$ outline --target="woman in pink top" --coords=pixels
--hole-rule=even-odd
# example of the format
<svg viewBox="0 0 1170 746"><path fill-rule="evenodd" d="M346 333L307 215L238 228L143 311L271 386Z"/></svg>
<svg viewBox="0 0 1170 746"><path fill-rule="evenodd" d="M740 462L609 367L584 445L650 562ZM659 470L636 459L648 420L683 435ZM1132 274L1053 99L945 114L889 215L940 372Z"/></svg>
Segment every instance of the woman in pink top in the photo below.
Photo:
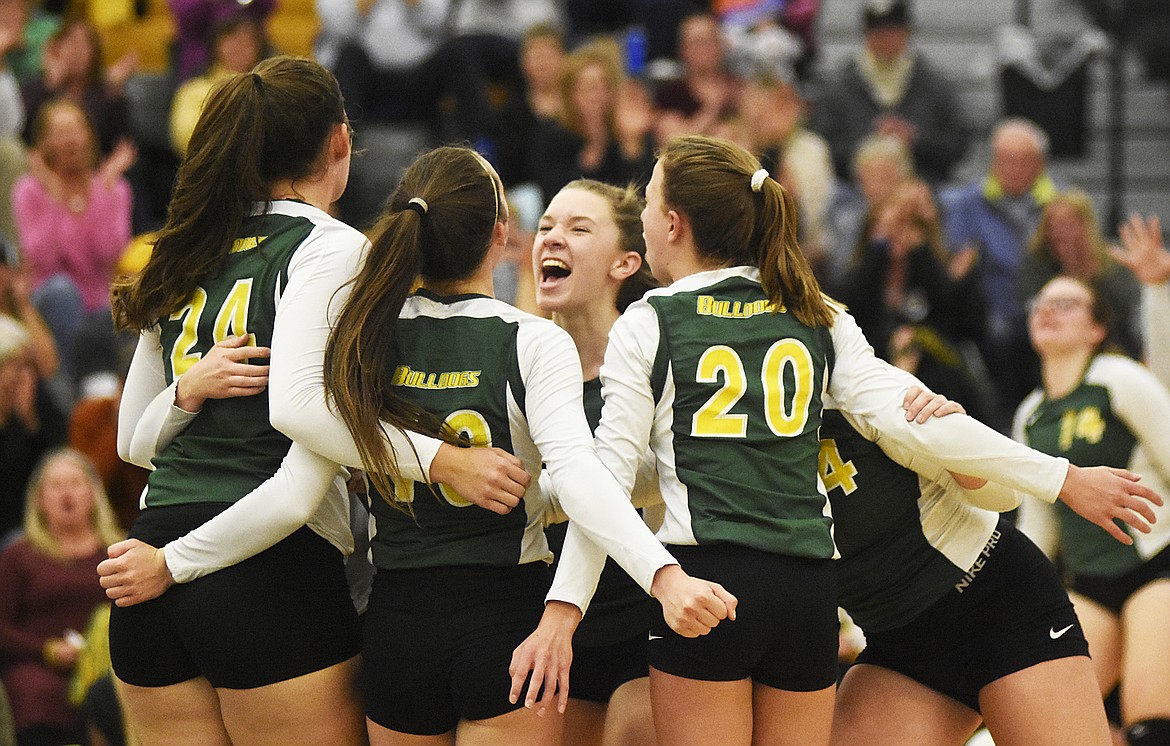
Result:
<svg viewBox="0 0 1170 746"><path fill-rule="evenodd" d="M30 156L30 171L14 185L12 200L23 257L31 272L34 285L33 300L51 328L64 364L68 366L73 361L74 337L88 316L102 315L109 327L109 288L117 261L131 238L132 189L121 174L133 159L133 151L121 153L116 149L99 172L94 132L81 108L68 100L58 99L41 108L34 130L34 146Z"/></svg>

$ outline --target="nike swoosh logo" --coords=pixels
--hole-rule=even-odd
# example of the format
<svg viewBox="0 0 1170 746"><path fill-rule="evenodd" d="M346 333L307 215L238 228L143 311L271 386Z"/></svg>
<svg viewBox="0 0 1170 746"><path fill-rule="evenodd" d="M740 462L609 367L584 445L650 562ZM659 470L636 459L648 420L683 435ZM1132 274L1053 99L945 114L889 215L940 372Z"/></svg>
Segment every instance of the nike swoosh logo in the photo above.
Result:
<svg viewBox="0 0 1170 746"><path fill-rule="evenodd" d="M1066 633L1073 625L1071 624L1058 631L1051 627L1049 632L1050 638L1054 640L1058 639Z"/></svg>
<svg viewBox="0 0 1170 746"><path fill-rule="evenodd" d="M649 634L648 639L650 641L664 639L662 638L664 637L651 634Z"/></svg>

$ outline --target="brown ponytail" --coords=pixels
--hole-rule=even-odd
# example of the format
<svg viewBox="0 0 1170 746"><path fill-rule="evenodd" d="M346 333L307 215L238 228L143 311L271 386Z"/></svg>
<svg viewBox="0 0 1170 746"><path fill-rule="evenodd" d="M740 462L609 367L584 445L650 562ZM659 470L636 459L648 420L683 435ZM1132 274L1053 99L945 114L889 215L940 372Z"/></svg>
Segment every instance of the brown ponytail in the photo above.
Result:
<svg viewBox="0 0 1170 746"><path fill-rule="evenodd" d="M219 270L254 203L268 200L270 186L280 179L301 180L316 170L333 126L347 121L340 92L331 73L310 59L276 57L260 63L253 72L234 76L212 90L193 132L185 158L180 167L166 219L147 264L137 276L114 284L112 303L115 320L121 328L140 330L153 326L161 317L181 308L200 283Z"/></svg>
<svg viewBox="0 0 1170 746"><path fill-rule="evenodd" d="M467 148L441 147L420 156L407 170L370 233L371 247L326 345L324 373L326 389L331 394L333 405L349 429L369 478L383 495L393 495L390 477L398 474L397 464L386 448L381 419L401 428L432 434L457 445L461 442L437 416L388 392L390 375L396 363L391 358L396 322L406 299L419 276L438 281L463 279L473 274L485 259L496 224L508 220L501 183L479 155Z"/></svg>
<svg viewBox="0 0 1170 746"><path fill-rule="evenodd" d="M724 266L748 265L759 267L763 291L777 307L784 306L807 326L832 326L834 316L809 264L797 242L797 210L791 197L774 178L764 177L758 192L752 188L753 175L760 170L759 160L742 148L728 141L704 136L685 136L671 140L659 154L663 170L663 196L667 207L689 216L696 248L702 255L716 259Z"/></svg>

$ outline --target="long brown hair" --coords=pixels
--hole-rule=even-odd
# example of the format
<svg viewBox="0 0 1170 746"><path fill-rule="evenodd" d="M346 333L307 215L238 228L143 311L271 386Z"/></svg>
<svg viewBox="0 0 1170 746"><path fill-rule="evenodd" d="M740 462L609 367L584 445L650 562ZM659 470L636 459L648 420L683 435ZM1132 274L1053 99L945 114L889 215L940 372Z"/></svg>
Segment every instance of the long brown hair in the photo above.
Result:
<svg viewBox="0 0 1170 746"><path fill-rule="evenodd" d="M616 112L617 98L620 94L624 78L619 60L620 54L615 44L608 40L596 40L576 49L566 57L561 80L561 89L563 105L560 121L562 127L578 135L584 135L583 126L580 115L573 106L573 93L580 77L587 68L596 66L602 70L610 90L611 102L606 116L608 133L612 139L616 131Z"/></svg>
<svg viewBox="0 0 1170 746"><path fill-rule="evenodd" d="M620 187L591 179L577 179L565 185L561 190L576 189L595 194L603 198L609 206L615 225L619 232L619 250L623 252L634 251L644 259L639 269L623 281L616 300L616 309L623 313L629 305L643 296L645 292L661 284L654 278L645 260L646 249L641 219L641 213L645 206L640 189L634 184Z"/></svg>
<svg viewBox="0 0 1170 746"><path fill-rule="evenodd" d="M397 465L386 447L380 419L399 427L439 435L453 444L460 441L436 416L389 393L389 374L395 364L390 359L395 325L406 298L419 275L431 281L459 280L471 276L485 259L497 223L506 222L508 211L501 185L478 154L467 148L444 146L423 154L408 168L371 231L371 247L326 345L324 371L326 390L331 392L333 405L349 429L370 480L385 497L393 494L389 475L397 474Z"/></svg>
<svg viewBox="0 0 1170 746"><path fill-rule="evenodd" d="M1042 213L1039 225L1028 246L1029 253L1036 258L1054 263L1063 274L1068 271L1054 252L1049 240L1048 235L1056 208L1063 205L1071 208L1081 221L1089 255L1095 268L1092 278L1100 277L1114 263L1108 252L1107 242L1101 232L1099 220L1091 197L1081 189L1072 189L1055 196L1046 204Z"/></svg>
<svg viewBox="0 0 1170 746"><path fill-rule="evenodd" d="M667 207L689 217L696 247L701 255L716 259L724 266L748 265L758 267L764 292L777 308L784 305L800 321L809 326L831 326L834 318L823 292L797 242L797 209L790 195L773 177L764 178L758 193L752 189L753 175L762 168L757 158L739 146L725 140L703 136L685 136L672 139L659 154L663 172L663 196Z"/></svg>
<svg viewBox="0 0 1170 746"><path fill-rule="evenodd" d="M334 125L347 121L340 91L332 74L311 59L277 57L261 62L252 72L233 76L213 90L191 136L187 154L179 169L165 225L159 234L149 261L139 274L114 285L113 312L119 327L140 330L153 326L159 318L181 307L204 279L217 273L253 204L268 201L271 185L282 179L297 180L312 175L320 166L320 159Z"/></svg>

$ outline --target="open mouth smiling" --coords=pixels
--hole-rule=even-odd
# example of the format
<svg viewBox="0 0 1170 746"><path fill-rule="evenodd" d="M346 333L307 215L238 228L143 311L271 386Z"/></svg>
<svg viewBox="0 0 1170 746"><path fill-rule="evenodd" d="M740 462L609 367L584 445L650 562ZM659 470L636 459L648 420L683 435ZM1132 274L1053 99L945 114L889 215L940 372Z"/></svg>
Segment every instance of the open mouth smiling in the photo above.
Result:
<svg viewBox="0 0 1170 746"><path fill-rule="evenodd" d="M541 266L541 277L542 285L554 284L568 277L572 271L568 264L561 260L552 257L543 259Z"/></svg>

